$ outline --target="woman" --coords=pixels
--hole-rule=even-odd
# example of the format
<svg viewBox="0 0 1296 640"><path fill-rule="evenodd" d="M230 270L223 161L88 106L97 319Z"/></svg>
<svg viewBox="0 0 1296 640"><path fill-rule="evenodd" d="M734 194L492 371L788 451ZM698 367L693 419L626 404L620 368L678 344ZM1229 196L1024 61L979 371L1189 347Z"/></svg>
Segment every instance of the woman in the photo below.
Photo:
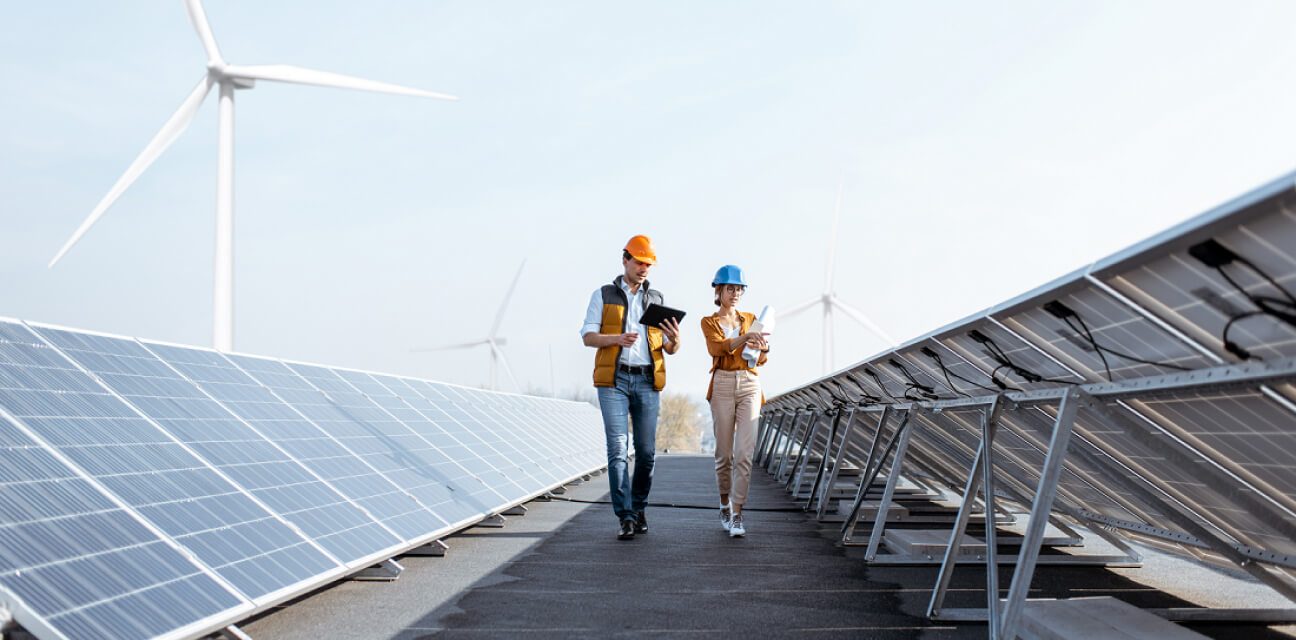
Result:
<svg viewBox="0 0 1296 640"><path fill-rule="evenodd" d="M755 366L764 365L769 347L763 334L751 330L756 315L736 310L736 306L746 288L741 269L733 265L725 265L718 270L712 284L715 290L715 303L720 309L713 315L701 319L702 332L713 360L712 377L707 396L711 406L715 439L716 478L720 496L720 518L722 525L732 538L746 534L742 513L749 487L756 431L760 407L764 400L756 370L743 356L744 349L751 347L759 352Z"/></svg>

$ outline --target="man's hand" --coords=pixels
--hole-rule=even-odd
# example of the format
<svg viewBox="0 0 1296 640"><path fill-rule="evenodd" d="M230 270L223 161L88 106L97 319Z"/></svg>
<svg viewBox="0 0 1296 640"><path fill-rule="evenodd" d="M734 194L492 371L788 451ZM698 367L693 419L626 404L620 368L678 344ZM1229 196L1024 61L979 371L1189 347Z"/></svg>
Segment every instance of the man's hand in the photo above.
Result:
<svg viewBox="0 0 1296 640"><path fill-rule="evenodd" d="M631 347L636 343L639 337L639 332L625 332L618 335L615 344L622 347Z"/></svg>
<svg viewBox="0 0 1296 640"><path fill-rule="evenodd" d="M673 317L667 317L662 322L660 327L664 335L673 342L677 342L679 340L680 332L680 328L677 320Z"/></svg>

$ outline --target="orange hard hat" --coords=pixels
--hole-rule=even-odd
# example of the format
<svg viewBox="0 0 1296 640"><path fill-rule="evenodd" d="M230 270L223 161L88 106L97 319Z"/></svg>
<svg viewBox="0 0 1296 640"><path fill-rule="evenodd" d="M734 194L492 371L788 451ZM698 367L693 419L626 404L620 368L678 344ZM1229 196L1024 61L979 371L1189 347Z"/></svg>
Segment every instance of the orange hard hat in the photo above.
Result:
<svg viewBox="0 0 1296 640"><path fill-rule="evenodd" d="M628 253L634 258L646 264L651 265L656 263L656 255L650 238L644 235L636 235L629 240L623 250Z"/></svg>

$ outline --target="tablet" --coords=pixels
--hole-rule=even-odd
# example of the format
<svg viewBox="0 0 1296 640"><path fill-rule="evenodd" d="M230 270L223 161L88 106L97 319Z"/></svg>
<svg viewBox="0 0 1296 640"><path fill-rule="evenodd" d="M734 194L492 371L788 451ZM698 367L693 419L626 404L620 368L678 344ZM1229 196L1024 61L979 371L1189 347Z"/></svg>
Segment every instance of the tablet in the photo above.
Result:
<svg viewBox="0 0 1296 640"><path fill-rule="evenodd" d="M675 319L678 324L686 315L684 311L652 303L647 308L641 317L640 322L647 326L661 328L661 323L668 317Z"/></svg>

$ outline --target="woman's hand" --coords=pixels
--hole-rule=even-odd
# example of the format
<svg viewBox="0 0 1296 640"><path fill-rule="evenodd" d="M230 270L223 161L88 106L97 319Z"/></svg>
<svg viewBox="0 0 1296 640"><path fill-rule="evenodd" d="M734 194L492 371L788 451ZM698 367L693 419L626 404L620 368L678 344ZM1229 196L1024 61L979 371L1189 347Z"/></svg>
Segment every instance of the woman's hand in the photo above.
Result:
<svg viewBox="0 0 1296 640"><path fill-rule="evenodd" d="M740 337L746 347L752 347L760 350L764 350L768 349L768 344L765 337L770 334L754 331L750 331Z"/></svg>

